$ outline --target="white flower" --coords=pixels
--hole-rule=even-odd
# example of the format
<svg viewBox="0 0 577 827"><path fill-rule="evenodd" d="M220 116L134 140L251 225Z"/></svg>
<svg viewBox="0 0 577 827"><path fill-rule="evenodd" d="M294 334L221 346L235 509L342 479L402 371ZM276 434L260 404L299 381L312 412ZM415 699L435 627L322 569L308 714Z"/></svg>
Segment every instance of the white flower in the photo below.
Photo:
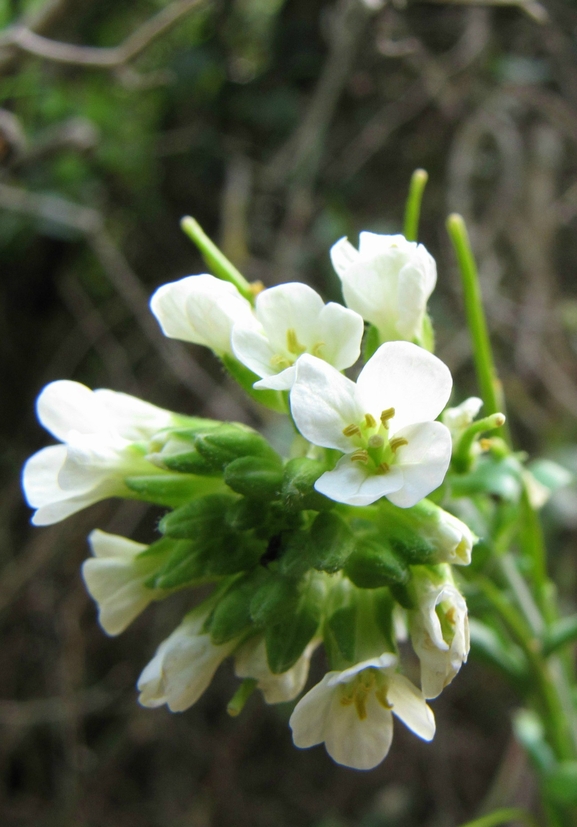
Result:
<svg viewBox="0 0 577 827"><path fill-rule="evenodd" d="M421 342L427 301L436 284L436 263L422 244L408 241L401 235L381 235L363 231L359 238L359 251L345 238L340 239L331 249L330 253L334 268L341 280L346 304L378 328L381 341L400 339Z"/></svg>
<svg viewBox="0 0 577 827"><path fill-rule="evenodd" d="M88 538L94 557L85 561L82 567L82 574L88 591L98 605L100 624L109 635L116 635L122 632L146 607L158 595L156 590L146 587L145 582L159 566L158 556L153 555L140 557L141 553L149 547L126 538L94 529Z"/></svg>
<svg viewBox="0 0 577 827"><path fill-rule="evenodd" d="M183 711L195 703L207 688L221 662L225 660L238 644L237 638L222 645L214 645L209 634L202 631L208 613L205 607L200 607L188 614L172 634L159 646L155 655L140 675L137 686L140 692L139 701L145 707L157 707L165 703L172 712Z"/></svg>
<svg viewBox="0 0 577 827"><path fill-rule="evenodd" d="M308 353L325 360L340 371L355 363L359 356L364 326L362 318L356 313L332 302L325 305L319 295L307 285L299 283L287 283L263 291L256 298L255 313L259 326L239 320L232 330L232 345L235 357L262 378L253 387L280 390L290 389L295 375L294 364L301 354Z"/></svg>
<svg viewBox="0 0 577 827"><path fill-rule="evenodd" d="M415 577L417 593L418 609L410 614L410 630L412 645L421 662L421 685L425 698L436 698L453 679L467 659L470 646L469 626L466 601L452 582L440 582L424 577ZM447 581L452 577L447 568Z"/></svg>
<svg viewBox="0 0 577 827"><path fill-rule="evenodd" d="M331 499L353 505L367 505L385 496L396 505L404 508L412 506L441 484L450 462L451 442L449 431L442 423L432 421L442 410L450 395L452 382L449 370L439 359L418 346L405 342L389 342L380 347L361 372L356 384L323 361L305 354L297 362L297 373L290 397L293 418L301 434L315 445L339 450L346 454L332 471L324 473L315 483L315 489Z"/></svg>
<svg viewBox="0 0 577 827"><path fill-rule="evenodd" d="M428 741L433 738L435 730L434 718L420 691L405 677L395 672L397 658L388 652L379 657L361 662L341 672L331 671L299 701L290 719L294 742L297 747L307 748L324 742L328 753L337 763L357 769L371 769L380 763L389 751L393 734L393 713L418 736Z"/></svg>
<svg viewBox="0 0 577 827"><path fill-rule="evenodd" d="M176 415L125 394L103 389L94 391L77 382L64 380L53 382L44 388L37 400L37 415L42 425L64 444L47 447L34 454L27 462L23 471L23 488L29 504L37 510L32 519L34 525L48 525L59 521L91 504L108 497L126 493L122 478L137 473L153 474L161 471L144 459L145 450L134 443L150 437L161 429L177 424L179 419Z"/></svg>
<svg viewBox="0 0 577 827"><path fill-rule="evenodd" d="M291 701L299 695L305 685L308 675L311 656L320 643L320 640L314 640L309 643L301 656L289 671L278 674L272 673L268 665L264 636L254 636L239 647L235 654L235 674L240 678L251 678L257 680L257 686L262 692L267 705Z"/></svg>
<svg viewBox="0 0 577 827"><path fill-rule="evenodd" d="M470 397L463 401L459 406L448 408L443 412L442 419L443 423L448 427L452 437L453 442L457 442L463 432L473 421L479 412L483 404L482 400L477 397Z"/></svg>
<svg viewBox="0 0 577 827"><path fill-rule="evenodd" d="M466 524L450 513L440 508L437 526L438 532L434 538L439 549L441 561L455 565L469 565L472 557L472 549L476 539L472 532Z"/></svg>
<svg viewBox="0 0 577 827"><path fill-rule="evenodd" d="M220 356L232 353L231 344L231 334L234 323L241 322L248 326L255 323L251 303L242 296L233 284L206 274L201 274L184 278L161 286L153 295L150 302L151 309L166 336L206 346L210 348Z"/></svg>

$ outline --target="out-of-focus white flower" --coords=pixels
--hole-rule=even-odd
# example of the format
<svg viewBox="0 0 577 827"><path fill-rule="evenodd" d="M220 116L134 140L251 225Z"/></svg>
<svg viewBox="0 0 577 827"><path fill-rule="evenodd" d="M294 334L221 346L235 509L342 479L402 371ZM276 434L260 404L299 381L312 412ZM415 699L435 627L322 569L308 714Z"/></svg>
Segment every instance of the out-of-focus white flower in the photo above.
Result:
<svg viewBox="0 0 577 827"><path fill-rule="evenodd" d="M330 253L334 268L341 280L346 304L377 328L381 342L400 339L422 343L427 301L436 284L436 263L422 244L411 242L401 235L382 235L363 231L359 238L359 251L345 238L340 239L331 249Z"/></svg>
<svg viewBox="0 0 577 827"><path fill-rule="evenodd" d="M293 667L284 673L276 674L271 672L267 661L265 639L261 636L256 636L243 643L235 653L235 674L240 678L251 678L257 681L257 686L262 692L266 703L273 704L291 701L299 695L305 685L308 675L311 657L313 653L320 643L318 639L311 641Z"/></svg>
<svg viewBox="0 0 577 827"><path fill-rule="evenodd" d="M473 546L477 539L467 525L456 517L443 509L439 509L439 519L437 525L437 541L442 555L441 559L445 562L455 565L470 565Z"/></svg>
<svg viewBox="0 0 577 827"><path fill-rule="evenodd" d="M452 576L448 566L440 566L436 569L445 573L442 578L415 573L414 584L418 608L410 613L410 630L412 645L420 660L421 668L421 684L423 695L427 698L435 698L451 682L467 659L470 646L470 640L467 608L465 600L452 581Z"/></svg>
<svg viewBox="0 0 577 827"><path fill-rule="evenodd" d="M397 658L388 652L378 657L361 662L343 671L331 671L299 701L290 719L294 742L297 747L307 748L324 742L328 753L337 763L357 769L371 769L380 763L389 751L393 734L393 713L418 736L428 741L433 738L435 731L434 716L420 691L406 678L395 671Z"/></svg>
<svg viewBox="0 0 577 827"><path fill-rule="evenodd" d="M236 287L232 284L207 274L201 274L184 278L161 286L153 295L150 302L151 309L166 336L177 339L207 346L220 356L232 353L231 336L233 325L238 322L248 327L254 323L254 316L250 302L242 296Z"/></svg>
<svg viewBox="0 0 577 827"><path fill-rule="evenodd" d="M149 547L121 536L110 534L100 530L93 530L88 539L94 557L85 561L82 567L82 573L88 592L98 605L100 624L109 635L119 635L146 607L157 595L157 590L145 587L145 582L160 565L156 555L140 556Z"/></svg>
<svg viewBox="0 0 577 827"><path fill-rule="evenodd" d="M362 318L356 313L332 302L325 305L319 295L311 288L301 283L287 283L263 291L256 298L255 311L258 327L253 324L245 325L241 319L234 327L232 335L232 346L236 357L263 379L255 383L255 387L282 390L290 389L295 377L294 363L304 353L309 353L326 361L340 371L348 367L358 360L364 327Z"/></svg>
<svg viewBox="0 0 577 827"><path fill-rule="evenodd" d="M184 711L197 701L209 685L219 665L228 657L238 644L237 638L219 646L213 643L209 634L202 631L208 613L205 607L200 607L188 614L172 634L159 646L155 655L140 675L137 686L140 693L139 702L145 707L156 707L166 704L172 712Z"/></svg>
<svg viewBox="0 0 577 827"><path fill-rule="evenodd" d="M306 354L299 359L290 398L293 418L301 434L315 445L339 450L346 453L333 470L325 473L315 482L315 489L331 499L353 505L367 505L384 496L400 507L411 507L440 485L446 473L451 458L451 439L448 429L442 423L433 421L443 409L451 393L452 379L449 370L438 358L416 345L406 342L390 342L381 346L361 371L356 384L322 360Z"/></svg>
<svg viewBox="0 0 577 827"><path fill-rule="evenodd" d="M23 471L23 488L29 504L37 510L32 519L34 525L48 525L59 521L91 504L108 497L128 493L122 481L124 477L137 474L163 473L144 458L146 451L139 443L165 428L176 425L180 420L176 415L125 394L103 389L94 391L77 382L62 380L51 383L43 389L37 401L37 414L42 425L63 443L42 449L28 460Z"/></svg>
<svg viewBox="0 0 577 827"><path fill-rule="evenodd" d="M470 397L465 400L458 406L452 408L448 408L443 412L442 419L443 423L448 427L454 443L458 440L465 429L471 425L481 408L483 403L481 399L477 397Z"/></svg>

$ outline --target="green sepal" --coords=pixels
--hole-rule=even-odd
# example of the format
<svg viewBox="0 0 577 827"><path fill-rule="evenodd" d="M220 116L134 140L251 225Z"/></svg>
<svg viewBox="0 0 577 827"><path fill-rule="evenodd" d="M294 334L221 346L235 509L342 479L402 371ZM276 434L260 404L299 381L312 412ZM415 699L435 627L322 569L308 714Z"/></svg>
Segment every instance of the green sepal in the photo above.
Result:
<svg viewBox="0 0 577 827"><path fill-rule="evenodd" d="M279 572L287 577L298 578L302 577L311 567L312 550L310 540L310 532L302 530L296 530L285 533L282 537L281 544L281 552L279 562Z"/></svg>
<svg viewBox="0 0 577 827"><path fill-rule="evenodd" d="M266 458L280 463L280 458L261 434L245 425L234 423L222 423L220 427L207 432L198 434L194 440L194 446L197 451L215 471L222 471L231 462L240 457L252 456Z"/></svg>
<svg viewBox="0 0 577 827"><path fill-rule="evenodd" d="M240 497L228 507L225 517L228 526L232 529L238 531L244 531L254 529L260 529L266 526L270 518L270 510L267 505L258 500L254 500L247 497Z"/></svg>
<svg viewBox="0 0 577 827"><path fill-rule="evenodd" d="M197 496L222 489L223 485L221 479L212 479L185 474L167 473L148 476L133 476L124 478L124 482L128 489L136 494L138 499L168 507L177 508Z"/></svg>
<svg viewBox="0 0 577 827"><path fill-rule="evenodd" d="M392 584L389 588L391 594L399 605L407 610L411 610L415 608L414 602L409 591L406 584Z"/></svg>
<svg viewBox="0 0 577 827"><path fill-rule="evenodd" d="M375 621L379 629L386 639L391 651L395 651L397 649L393 623L393 610L395 603L389 587L372 590Z"/></svg>
<svg viewBox="0 0 577 827"><path fill-rule="evenodd" d="M291 460L285 465L282 488L282 497L285 507L291 511L306 510L324 511L333 508L336 503L314 490L314 483L327 469L326 465L320 461L304 457L299 457Z"/></svg>
<svg viewBox="0 0 577 827"><path fill-rule="evenodd" d="M217 530L222 527L225 522L227 510L236 503L236 498L227 494L211 494L198 498L186 504L166 515L159 523L159 530L164 534L172 538L197 540L203 533L210 533L213 529Z"/></svg>
<svg viewBox="0 0 577 827"><path fill-rule="evenodd" d="M282 622L290 617L296 609L299 601L299 589L298 582L292 579L273 574L269 574L253 596L250 605L250 612L252 619L257 626L262 627L278 622Z"/></svg>
<svg viewBox="0 0 577 827"><path fill-rule="evenodd" d="M329 651L336 649L337 655L346 662L351 663L355 661L356 645L356 627L358 610L354 604L337 609L330 617L325 625L325 638L330 638L327 642Z"/></svg>
<svg viewBox="0 0 577 827"><path fill-rule="evenodd" d="M383 499L378 503L378 515L376 523L379 535L406 563L413 565L435 564L444 555L446 539L441 529L443 510L429 499L423 499L416 505L409 508L401 508Z"/></svg>
<svg viewBox="0 0 577 827"><path fill-rule="evenodd" d="M268 500L276 499L280 494L283 477L283 470L279 459L260 456L243 456L234 460L227 465L224 472L224 481L232 490L249 498Z"/></svg>
<svg viewBox="0 0 577 827"><path fill-rule="evenodd" d="M197 585L211 578L204 575L203 567L196 557L196 548L193 542L185 540L176 541L163 538L173 546L166 562L145 582L147 587L153 589L163 589L167 590L179 588L184 586Z"/></svg>
<svg viewBox="0 0 577 827"><path fill-rule="evenodd" d="M380 345L381 344L379 332L376 326L370 324L366 330L363 345L363 360L366 362L372 357Z"/></svg>
<svg viewBox="0 0 577 827"><path fill-rule="evenodd" d="M435 350L435 334L431 318L428 313L424 314L419 345L433 354Z"/></svg>
<svg viewBox="0 0 577 827"><path fill-rule="evenodd" d="M251 601L259 584L266 575L265 569L258 568L254 571L234 582L217 604L211 616L209 628L212 641L217 645L222 644L246 632L253 624L250 609Z"/></svg>
<svg viewBox="0 0 577 827"><path fill-rule="evenodd" d="M210 463L200 454L196 450L192 449L168 455L157 454L158 458L166 468L172 471L182 473L188 473L203 476L219 476L221 473L220 469L216 468Z"/></svg>
<svg viewBox="0 0 577 827"><path fill-rule="evenodd" d="M355 548L355 538L346 522L336 512L321 512L316 517L311 527L310 533L311 565L318 570L333 573L342 568L349 556Z"/></svg>
<svg viewBox="0 0 577 827"><path fill-rule="evenodd" d="M309 578L301 588L298 602L293 611L289 613L280 621L267 625L265 629L265 638L268 666L275 675L285 672L293 666L302 654L305 648L317 632L321 618L325 594L324 584L320 582L318 576Z"/></svg>
<svg viewBox="0 0 577 827"><path fill-rule="evenodd" d="M253 384L261 379L261 378L231 355L223 354L221 358L224 366L228 372L248 394L258 402L268 408L277 412L286 414L288 410L287 402L285 396L279 391L264 389L254 389Z"/></svg>
<svg viewBox="0 0 577 827"><path fill-rule="evenodd" d="M345 573L354 584L360 588L373 589L391 585L405 585L410 579L408 566L388 545L379 540L364 539L357 542L356 548L348 558L344 568Z"/></svg>

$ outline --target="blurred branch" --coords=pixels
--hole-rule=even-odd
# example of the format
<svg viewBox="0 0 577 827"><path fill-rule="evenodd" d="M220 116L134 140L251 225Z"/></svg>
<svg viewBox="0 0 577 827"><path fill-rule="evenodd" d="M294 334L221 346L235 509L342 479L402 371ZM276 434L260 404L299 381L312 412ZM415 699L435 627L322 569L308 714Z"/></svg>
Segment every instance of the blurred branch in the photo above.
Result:
<svg viewBox="0 0 577 827"><path fill-rule="evenodd" d="M0 47L15 47L25 52L56 62L101 68L113 68L120 67L134 59L153 41L169 29L180 19L201 4L204 0L176 0L139 27L119 46L107 48L91 47L58 42L40 35L27 26L15 26L0 35Z"/></svg>
<svg viewBox="0 0 577 827"><path fill-rule="evenodd" d="M539 3L534 0L419 0L419 2L447 5L477 6L517 7L526 13L537 22L542 24L548 22L549 16L545 8Z"/></svg>

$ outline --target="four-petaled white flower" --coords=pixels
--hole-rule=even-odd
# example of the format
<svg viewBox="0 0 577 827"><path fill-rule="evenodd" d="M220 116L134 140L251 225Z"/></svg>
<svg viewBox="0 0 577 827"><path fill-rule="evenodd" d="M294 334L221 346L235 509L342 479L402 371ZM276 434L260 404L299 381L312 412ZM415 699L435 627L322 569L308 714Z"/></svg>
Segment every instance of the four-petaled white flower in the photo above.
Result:
<svg viewBox="0 0 577 827"><path fill-rule="evenodd" d="M423 245L411 242L401 235L382 235L363 231L359 238L359 251L345 238L340 239L331 249L330 253L334 268L342 282L343 293L347 306L356 311L367 321L371 322L378 330L381 342L400 339L422 343L427 301L436 284L436 263Z"/></svg>
<svg viewBox="0 0 577 827"><path fill-rule="evenodd" d="M159 565L158 557L154 554L141 556L148 546L133 541L124 537L97 530L93 530L88 539L94 556L85 561L82 566L82 575L88 591L98 606L100 624L109 635L119 635L158 595L158 591L147 587L145 583Z"/></svg>
<svg viewBox="0 0 577 827"><path fill-rule="evenodd" d="M257 681L257 688L261 690L267 704L273 704L291 701L299 695L305 685L308 675L311 657L315 650L320 644L320 639L315 639L308 644L303 653L291 669L283 673L277 674L271 672L267 661L265 640L263 636L256 636L243 643L235 653L235 674L240 678L251 678Z"/></svg>
<svg viewBox="0 0 577 827"><path fill-rule="evenodd" d="M231 332L235 322L248 326L255 323L253 311L250 302L242 296L236 287L231 283L207 274L202 274L187 277L164 285L157 289L150 301L151 310L157 319L165 335L172 338L207 346L220 356L232 354L231 341Z"/></svg>
<svg viewBox="0 0 577 827"><path fill-rule="evenodd" d="M434 579L416 576L414 580L417 596L418 608L410 614L410 632L412 644L421 664L421 684L423 695L427 698L436 698L453 679L467 659L470 646L470 640L467 608L465 600L451 580L450 571L447 567L447 581L440 583Z"/></svg>
<svg viewBox="0 0 577 827"><path fill-rule="evenodd" d="M445 406L452 388L451 374L443 362L422 348L408 342L389 342L379 348L360 373L356 384L323 361L305 353L297 363L296 379L290 395L292 414L297 427L303 436L315 445L339 450L345 453L332 471L326 472L315 482L315 489L331 499L353 505L367 505L385 496L398 507L410 507L440 485L447 471L451 454L451 439L446 425L433 421Z"/></svg>
<svg viewBox="0 0 577 827"><path fill-rule="evenodd" d="M300 283L289 283L266 289L256 297L255 312L258 327L251 321L248 325L242 320L236 323L232 332L232 345L236 358L262 378L253 387L280 390L289 390L294 380L296 360L304 353L309 353L324 360L339 370L349 367L358 360L364 327L362 318L355 312L333 302L326 304L312 288Z"/></svg>
<svg viewBox="0 0 577 827"><path fill-rule="evenodd" d="M93 391L78 382L62 380L51 383L43 389L37 401L37 415L43 426L64 444L50 446L39 451L28 460L23 471L23 488L29 504L37 509L31 521L36 525L47 525L57 522L98 501L108 497L129 494L123 483L123 478L135 474L163 473L143 457L147 451L137 444L148 439L155 433L180 421L176 415L128 395L104 389Z"/></svg>
<svg viewBox="0 0 577 827"><path fill-rule="evenodd" d="M293 734L293 741L297 747L308 748L324 742L328 753L337 763L357 769L369 770L379 764L385 757L390 749L393 733L393 714L422 739L430 741L435 733L434 716L420 691L406 678L395 671L397 658L388 652L378 657L361 662L343 671L331 671L299 701L289 721Z"/></svg>
<svg viewBox="0 0 577 827"><path fill-rule="evenodd" d="M172 712L184 711L198 700L210 683L219 665L228 657L238 644L237 638L219 646L213 643L210 635L202 630L208 614L206 607L199 607L187 615L182 622L168 638L160 644L154 657L145 668L138 679L137 687L140 692L139 701L145 707L156 707L166 704Z"/></svg>

